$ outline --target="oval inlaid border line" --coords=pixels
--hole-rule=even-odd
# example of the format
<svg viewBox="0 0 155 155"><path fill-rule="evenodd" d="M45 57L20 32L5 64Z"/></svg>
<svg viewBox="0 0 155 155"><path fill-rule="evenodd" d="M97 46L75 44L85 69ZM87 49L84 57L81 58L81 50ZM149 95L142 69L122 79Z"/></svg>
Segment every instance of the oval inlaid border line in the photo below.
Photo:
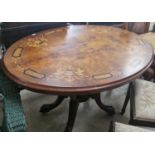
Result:
<svg viewBox="0 0 155 155"><path fill-rule="evenodd" d="M112 77L112 74L109 73L105 74L100 74L91 76L94 78L92 79L99 80L110 78Z"/></svg>
<svg viewBox="0 0 155 155"><path fill-rule="evenodd" d="M17 57L21 57L23 49L23 47L19 47L15 48L15 50L13 52L12 57L19 58Z"/></svg>
<svg viewBox="0 0 155 155"><path fill-rule="evenodd" d="M40 79L45 78L45 74L42 74L35 71L31 69L26 69L25 71L24 69L24 74L34 78Z"/></svg>

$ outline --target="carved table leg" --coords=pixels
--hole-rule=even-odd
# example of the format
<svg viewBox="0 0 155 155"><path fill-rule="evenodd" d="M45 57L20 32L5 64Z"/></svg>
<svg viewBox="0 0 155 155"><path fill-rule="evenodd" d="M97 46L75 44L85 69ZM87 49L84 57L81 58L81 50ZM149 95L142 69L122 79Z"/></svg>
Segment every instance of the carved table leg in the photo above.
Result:
<svg viewBox="0 0 155 155"><path fill-rule="evenodd" d="M58 96L58 97L54 103L50 104L45 104L40 108L40 112L45 113L46 113L60 105L64 99L65 98L67 97L65 96Z"/></svg>
<svg viewBox="0 0 155 155"><path fill-rule="evenodd" d="M71 97L69 105L69 112L67 125L65 129L65 132L71 132L73 128L74 123L75 121L78 108L79 104L79 99L78 101L77 97Z"/></svg>
<svg viewBox="0 0 155 155"><path fill-rule="evenodd" d="M101 109L105 111L110 115L116 114L115 113L115 111L113 107L111 106L104 105L101 100L101 97L99 93L97 95L96 93L93 97L95 100L97 104Z"/></svg>

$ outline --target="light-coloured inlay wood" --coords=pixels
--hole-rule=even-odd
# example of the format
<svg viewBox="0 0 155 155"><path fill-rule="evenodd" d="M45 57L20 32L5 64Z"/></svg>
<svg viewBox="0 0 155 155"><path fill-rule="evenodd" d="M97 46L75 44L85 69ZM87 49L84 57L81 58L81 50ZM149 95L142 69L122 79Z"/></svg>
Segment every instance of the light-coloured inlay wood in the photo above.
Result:
<svg viewBox="0 0 155 155"><path fill-rule="evenodd" d="M32 77L41 79L42 78L46 77L45 76L44 74L37 73L37 72L30 69L28 69L24 71L25 74Z"/></svg>
<svg viewBox="0 0 155 155"><path fill-rule="evenodd" d="M112 74L101 74L99 75L93 75L93 78L96 80L104 79L112 77Z"/></svg>
<svg viewBox="0 0 155 155"><path fill-rule="evenodd" d="M21 57L23 48L21 47L19 47L15 49L13 53L13 57Z"/></svg>

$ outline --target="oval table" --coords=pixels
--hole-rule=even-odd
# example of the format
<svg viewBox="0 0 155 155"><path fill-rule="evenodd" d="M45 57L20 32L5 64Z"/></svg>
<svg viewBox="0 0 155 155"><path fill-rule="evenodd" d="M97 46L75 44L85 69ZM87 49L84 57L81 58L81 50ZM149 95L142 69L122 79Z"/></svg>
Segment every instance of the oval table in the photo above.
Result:
<svg viewBox="0 0 155 155"><path fill-rule="evenodd" d="M56 101L52 104L43 105L40 110L40 111L45 113L58 106L62 102L65 97L70 97L70 101L68 122L65 131L72 131L79 103L88 100L89 98L93 98L101 109L110 114L114 114L114 110L112 106L107 106L101 102L100 93L102 91L118 87L134 80L147 70L153 61L153 51L152 47L141 39L136 34L117 28L105 26L75 25L77 26L68 26L60 28L46 30L26 37L14 43L7 51L4 55L2 63L3 69L7 76L12 80L30 90L43 93L57 94L59 96Z"/></svg>

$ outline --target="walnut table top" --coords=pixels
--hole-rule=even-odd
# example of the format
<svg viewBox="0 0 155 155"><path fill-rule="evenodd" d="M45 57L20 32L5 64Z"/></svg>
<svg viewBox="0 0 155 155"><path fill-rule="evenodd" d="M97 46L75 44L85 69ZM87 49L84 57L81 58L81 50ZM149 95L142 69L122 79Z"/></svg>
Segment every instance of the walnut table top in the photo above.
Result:
<svg viewBox="0 0 155 155"><path fill-rule="evenodd" d="M149 44L145 42L135 34L122 29L105 26L91 26L77 25L75 26L68 26L60 28L46 30L26 37L16 42L8 49L3 58L2 65L7 76L17 83L31 90L47 93L60 94L79 94L99 92L103 90L117 87L133 80L142 74L151 64L153 60L153 49Z"/></svg>

